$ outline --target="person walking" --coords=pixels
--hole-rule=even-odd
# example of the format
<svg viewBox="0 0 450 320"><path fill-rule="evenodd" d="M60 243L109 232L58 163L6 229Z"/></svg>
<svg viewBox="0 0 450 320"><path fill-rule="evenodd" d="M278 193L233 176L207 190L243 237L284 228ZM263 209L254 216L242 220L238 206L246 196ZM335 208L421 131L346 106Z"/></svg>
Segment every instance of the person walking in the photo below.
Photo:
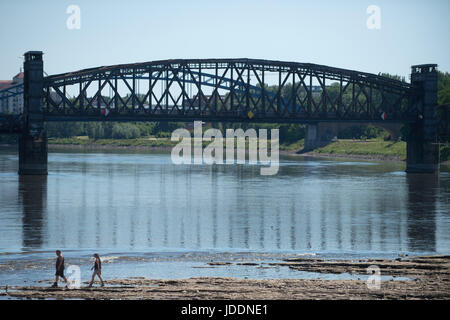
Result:
<svg viewBox="0 0 450 320"><path fill-rule="evenodd" d="M55 288L58 287L58 282L60 276L63 279L67 287L68 281L64 274L64 258L60 250L56 250L57 259L56 262L56 266L55 281L53 285L51 286Z"/></svg>
<svg viewBox="0 0 450 320"><path fill-rule="evenodd" d="M96 253L93 255L95 259L94 264L94 265L91 269L91 270L93 269L94 270L91 281L89 285L89 287L92 287L96 274L97 275L101 282L101 287L104 287L104 282L101 275L101 260L98 254Z"/></svg>

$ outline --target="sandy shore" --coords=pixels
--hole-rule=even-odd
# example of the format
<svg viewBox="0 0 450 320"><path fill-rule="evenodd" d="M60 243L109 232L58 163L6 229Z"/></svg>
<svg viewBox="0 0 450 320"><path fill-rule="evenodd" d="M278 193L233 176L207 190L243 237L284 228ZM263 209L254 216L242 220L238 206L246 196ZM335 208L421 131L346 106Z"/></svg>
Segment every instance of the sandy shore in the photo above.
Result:
<svg viewBox="0 0 450 320"><path fill-rule="evenodd" d="M101 288L97 284L92 288L87 288L85 283L78 289L56 288L50 288L51 281L43 286L29 286L1 288L0 296L27 299L162 299L166 300L183 299L205 300L212 299L276 299L292 300L303 299L450 299L450 256L427 256L425 257L403 257L393 260L340 260L336 261L306 258L290 259L272 265L281 265L300 271L317 272L323 274L335 273L333 274L345 273L367 275L367 267L373 265L379 266L382 276L405 277L412 280L394 280L382 281L379 289L369 289L365 280L338 280L306 279L279 279L257 280L209 277L167 280L138 278L120 279L107 279L105 287Z"/></svg>

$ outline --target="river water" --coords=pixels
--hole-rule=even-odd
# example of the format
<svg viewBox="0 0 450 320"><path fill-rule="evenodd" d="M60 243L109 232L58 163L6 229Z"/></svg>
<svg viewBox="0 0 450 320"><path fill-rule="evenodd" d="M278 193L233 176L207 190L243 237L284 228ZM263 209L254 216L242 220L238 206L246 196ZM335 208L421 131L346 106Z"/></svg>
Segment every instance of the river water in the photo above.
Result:
<svg viewBox="0 0 450 320"><path fill-rule="evenodd" d="M260 176L260 165L173 165L168 153L49 152L48 177L18 177L18 152L4 148L0 152L0 285L20 283L52 278L54 273L55 249L62 249L68 264L80 265L84 280L89 279L92 253L98 252L105 258L104 278L139 276L163 278L182 278L198 276L229 276L255 278L306 277L315 276L293 271L286 267L272 267L270 262L301 255L330 258L395 257L399 254L421 254L450 253L450 173L444 169L439 176L405 174L405 163L331 160L303 157L281 157L279 173L274 176ZM228 261L230 265L210 266L207 262ZM257 267L251 266L248 262L256 262Z"/></svg>

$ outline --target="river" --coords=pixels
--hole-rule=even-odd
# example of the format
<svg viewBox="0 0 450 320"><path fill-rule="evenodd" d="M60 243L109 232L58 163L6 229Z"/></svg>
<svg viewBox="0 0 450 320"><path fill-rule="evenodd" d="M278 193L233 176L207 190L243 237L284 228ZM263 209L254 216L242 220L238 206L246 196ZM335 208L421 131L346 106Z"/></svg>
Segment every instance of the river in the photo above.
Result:
<svg viewBox="0 0 450 320"><path fill-rule="evenodd" d="M48 177L18 177L18 152L3 147L0 152L0 285L15 284L42 279L52 279L56 249L61 249L69 263L82 266L83 278L88 279L92 253L97 252L105 258L105 277L136 276L175 278L216 275L254 278L295 277L300 274L285 268L265 266L252 267L247 263L278 261L288 257L304 255L334 258L395 257L399 254L450 254L450 172L444 171L438 176L405 174L405 163L395 162L346 161L290 156L281 157L279 173L274 176L260 176L260 165L173 165L169 154L147 152L135 153L107 152L49 152ZM232 261L231 265L211 266L207 262Z"/></svg>

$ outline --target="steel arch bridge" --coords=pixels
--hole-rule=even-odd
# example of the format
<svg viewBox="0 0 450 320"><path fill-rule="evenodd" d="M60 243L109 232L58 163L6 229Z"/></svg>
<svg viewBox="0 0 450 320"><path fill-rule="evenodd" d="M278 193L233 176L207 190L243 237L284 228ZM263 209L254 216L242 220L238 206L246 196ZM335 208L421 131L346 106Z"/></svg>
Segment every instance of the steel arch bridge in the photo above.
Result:
<svg viewBox="0 0 450 320"><path fill-rule="evenodd" d="M417 90L411 84L376 75L312 64L248 59L195 59L189 60L168 60L95 68L45 77L43 83L43 112L45 121L88 121L92 120L135 121L189 121L194 120L247 122L277 122L304 123L322 121L389 122L415 122L422 111Z"/></svg>
<svg viewBox="0 0 450 320"><path fill-rule="evenodd" d="M317 139L318 123L343 123L408 124L411 130L408 136L407 172L435 172L439 170L439 136L448 138L448 107L443 112L437 108L437 65L431 64L412 66L411 83L378 75L314 64L251 59L185 59L167 60L99 67L44 77L42 51L30 51L25 53L23 94L25 107L22 115L0 116L0 132L19 133L22 139L19 143L19 174L47 174L47 140L43 125L47 121L178 121L183 122L196 120L232 122L291 123L310 124L306 140ZM18 88L2 96L18 94Z"/></svg>

